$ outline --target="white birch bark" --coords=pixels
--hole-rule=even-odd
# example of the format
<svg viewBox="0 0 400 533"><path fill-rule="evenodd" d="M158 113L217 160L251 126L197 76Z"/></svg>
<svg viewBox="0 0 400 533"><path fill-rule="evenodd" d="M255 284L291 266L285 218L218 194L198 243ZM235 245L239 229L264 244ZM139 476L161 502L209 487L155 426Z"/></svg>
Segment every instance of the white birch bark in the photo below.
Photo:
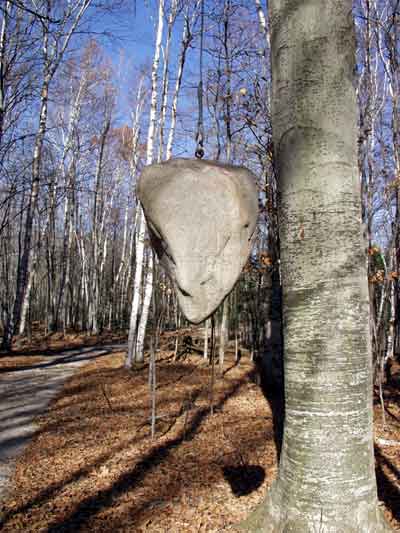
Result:
<svg viewBox="0 0 400 533"><path fill-rule="evenodd" d="M235 329L235 363L239 363L239 358L238 341L238 325Z"/></svg>
<svg viewBox="0 0 400 533"><path fill-rule="evenodd" d="M265 49L264 53L265 57L265 64L268 60L270 55L271 46L270 39L270 32L267 23L265 14L260 0L254 0L255 2L256 9L259 22L260 31L264 35L265 39ZM270 104L270 100L271 94L270 96L269 84L266 88L267 100L269 106Z"/></svg>
<svg viewBox="0 0 400 533"><path fill-rule="evenodd" d="M254 0L255 2L257 13L258 18L261 31L265 36L267 47L268 52L270 49L270 36L267 25L266 18L262 5L260 0Z"/></svg>
<svg viewBox="0 0 400 533"><path fill-rule="evenodd" d="M139 323L137 336L136 355L135 361L138 363L142 363L144 360L144 343L147 323L153 289L153 272L154 264L153 253L150 248L147 269L146 280L145 282L143 304Z"/></svg>
<svg viewBox="0 0 400 533"><path fill-rule="evenodd" d="M89 303L89 316L91 332L96 335L99 331L98 317L99 305L99 293L100 287L99 278L100 274L99 269L101 238L102 232L100 227L102 217L104 217L104 213L100 212L100 204L103 204L103 194L101 185L102 179L102 169L106 140L111 124L111 118L107 109L99 142L99 156L98 154L95 176L95 185L92 222L92 237L93 241L92 248L92 270L91 291Z"/></svg>
<svg viewBox="0 0 400 533"><path fill-rule="evenodd" d="M138 244L138 234L140 225L141 209L138 203L135 208L133 228L131 232L129 246L125 279L123 281L120 302L120 315L122 315L122 311L124 304L127 300L128 288L131 282L132 272L132 261L133 251L135 247L136 259L138 252L137 246ZM143 77L139 83L137 94L137 100L135 112L132 117L132 144L131 169L131 174L132 182L135 182L139 155L138 147L140 135L140 119L142 112L144 100L143 93ZM139 305L139 300L135 301L135 296L133 296L133 301L131 311L129 332L133 332L132 323L134 323L136 329L137 316ZM138 294L140 289L141 277L135 277L142 274L136 267L134 282L133 295ZM128 349L128 353L133 354L134 349ZM132 362L125 362L128 368ZM128 347L132 345L128 340Z"/></svg>
<svg viewBox="0 0 400 533"><path fill-rule="evenodd" d="M32 287L36 272L36 262L38 261L34 257L31 266L28 277L26 289L24 297L21 308L21 315L19 324L18 329L18 334L22 336L25 332L26 326L26 321L28 313L30 301L30 296Z"/></svg>
<svg viewBox="0 0 400 533"><path fill-rule="evenodd" d="M209 323L210 319L206 319L204 327L204 345L203 356L204 360L208 360L208 345L209 327Z"/></svg>
<svg viewBox="0 0 400 533"><path fill-rule="evenodd" d="M74 189L75 181L74 177L70 181L70 199L67 206L68 210L66 221L67 225L66 232L66 243L65 274L63 295L61 308L62 310L64 334L68 327L70 327L70 317L68 311L68 304L69 300L68 295L70 291L71 257L71 253L73 241L73 235L75 212L75 207L76 195ZM74 176L75 170L70 170Z"/></svg>
<svg viewBox="0 0 400 533"><path fill-rule="evenodd" d="M82 268L81 275L81 301L85 303L82 307L81 320L81 329L84 330L87 325L85 318L85 314L89 308L89 287L88 276L87 272L88 268L88 264L86 252L83 238L76 229L75 233L75 237L81 261Z"/></svg>
<svg viewBox="0 0 400 533"><path fill-rule="evenodd" d="M144 284L145 288L144 302L141 315L141 324L138 326L138 321L140 294L140 288L142 276L144 255L144 243L146 228L146 224L141 205L138 203L139 217L139 225L136 246L136 267L134 287L134 293L131 312L127 357L125 363L125 367L131 367L134 361L140 363L144 359L143 351L138 353L137 346L142 348L144 344L144 336L146 328L152 289L152 255L149 259L149 267L146 280ZM158 71L163 31L164 13L164 0L159 0L158 21L154 56L152 70L151 104L150 109L149 125L147 141L146 164L151 164L153 160L154 142L157 108L157 95Z"/></svg>
<svg viewBox="0 0 400 533"><path fill-rule="evenodd" d="M222 315L220 327L219 344L219 368L220 374L223 374L224 362L224 358L226 345L228 338L228 315L229 307L228 298L225 298L223 305Z"/></svg>
<svg viewBox="0 0 400 533"><path fill-rule="evenodd" d="M81 114L82 101L87 87L87 72L85 71L80 81L71 109L59 167L59 171L62 175L64 180L66 190L65 195L63 248L61 264L62 268L55 313L55 325L58 326L59 316L62 316L64 332L68 325L67 322L67 300L70 277L71 259L71 248L73 236L72 220L74 215L75 195L74 189L75 185L76 161L79 155L73 148L73 141L75 133ZM66 172L65 167L66 159L72 151L72 158Z"/></svg>
<svg viewBox="0 0 400 533"><path fill-rule="evenodd" d="M8 23L12 5L10 0L7 0L2 14L2 21L0 33L0 147L2 142L4 128L5 108L5 86L4 82L6 69L6 55L7 35L7 31Z"/></svg>
<svg viewBox="0 0 400 533"><path fill-rule="evenodd" d="M172 150L176 127L178 101L183 75L184 67L186 59L186 54L192 40L191 27L193 22L193 18L190 20L187 12L186 11L184 23L181 46L178 64L178 69L172 102L170 124L166 152L166 159L169 160L172 156ZM196 10L199 4L197 1Z"/></svg>
<svg viewBox="0 0 400 533"><path fill-rule="evenodd" d="M173 26L176 18L177 8L177 0L172 0L172 4L171 4L167 27L167 35L164 53L163 54L163 60L164 58L162 81L161 104L159 126L158 162L161 162L163 156L164 142L164 131L167 108L168 100L169 76L169 61L172 32Z"/></svg>

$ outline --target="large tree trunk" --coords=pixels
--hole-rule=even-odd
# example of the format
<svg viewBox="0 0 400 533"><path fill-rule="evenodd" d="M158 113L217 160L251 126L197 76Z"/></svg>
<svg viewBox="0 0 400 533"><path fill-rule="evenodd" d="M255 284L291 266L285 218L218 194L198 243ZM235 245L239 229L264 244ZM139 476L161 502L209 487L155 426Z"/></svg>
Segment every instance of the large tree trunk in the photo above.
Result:
<svg viewBox="0 0 400 533"><path fill-rule="evenodd" d="M368 294L365 251L361 231L360 191L357 164L357 111L353 83L355 52L352 24L351 0L317 1L271 0L273 99L273 130L280 186L280 230L283 297L285 382L285 427L278 477L264 502L244 525L250 531L306 533L318 531L333 533L376 533L391 530L384 522L378 507L373 453L372 366L368 326Z"/></svg>

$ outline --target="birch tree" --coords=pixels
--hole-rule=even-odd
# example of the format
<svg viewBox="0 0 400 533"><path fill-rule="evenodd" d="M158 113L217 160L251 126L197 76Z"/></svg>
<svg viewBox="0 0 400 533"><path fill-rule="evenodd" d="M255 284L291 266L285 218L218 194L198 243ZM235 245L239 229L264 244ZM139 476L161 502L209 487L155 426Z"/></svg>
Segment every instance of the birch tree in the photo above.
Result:
<svg viewBox="0 0 400 533"><path fill-rule="evenodd" d="M192 27L193 27L200 0L197 1L192 17L189 16L189 2L187 5L184 15L183 29L181 42L181 46L178 61L178 66L174 91L172 101L170 123L166 151L166 158L167 160L171 158L176 126L178 103L179 95L182 83L184 68L186 60L187 52L193 39Z"/></svg>
<svg viewBox="0 0 400 533"><path fill-rule="evenodd" d="M12 337L19 325L23 306L28 306L29 294L29 275L33 259L34 249L32 242L34 219L38 201L41 177L41 162L43 146L47 124L49 89L55 74L63 58L72 37L92 0L79 0L67 5L56 30L52 35L49 21L52 14L52 7L49 1L44 6L43 18L40 18L42 30L43 74L40 97L39 121L35 139L32 164L31 184L25 224L25 231L22 252L17 274L16 292L12 315L6 327L3 343L4 349L11 349Z"/></svg>
<svg viewBox="0 0 400 533"><path fill-rule="evenodd" d="M4 10L2 14L2 20L0 34L0 147L2 143L3 132L4 128L4 120L6 104L5 101L6 98L5 91L6 90L5 83L7 65L6 58L6 49L8 33L8 27L10 15L11 7L11 2L8 0L5 5Z"/></svg>
<svg viewBox="0 0 400 533"><path fill-rule="evenodd" d="M133 362L141 363L144 358L143 350L144 344L144 338L147 322L151 298L153 283L153 260L151 252L148 259L147 274L144 283L144 292L143 303L140 318L140 322L138 324L139 314L140 290L143 268L143 264L145 249L144 245L146 229L146 224L142 208L139 204L138 206L138 229L136 245L136 267L134 283L134 289L130 321L128 341L128 350L125 363L126 367L130 368ZM152 69L151 99L149 124L147 137L146 164L150 165L153 161L157 107L158 85L158 71L163 33L164 13L164 0L159 0L158 18L155 47Z"/></svg>
<svg viewBox="0 0 400 533"><path fill-rule="evenodd" d="M168 18L166 43L163 52L163 58L164 60L162 82L161 98L160 121L158 131L159 129L158 156L158 162L161 162L163 157L164 139L164 131L168 100L169 74L170 46L171 46L172 32L177 14L177 0L172 0L172 2Z"/></svg>

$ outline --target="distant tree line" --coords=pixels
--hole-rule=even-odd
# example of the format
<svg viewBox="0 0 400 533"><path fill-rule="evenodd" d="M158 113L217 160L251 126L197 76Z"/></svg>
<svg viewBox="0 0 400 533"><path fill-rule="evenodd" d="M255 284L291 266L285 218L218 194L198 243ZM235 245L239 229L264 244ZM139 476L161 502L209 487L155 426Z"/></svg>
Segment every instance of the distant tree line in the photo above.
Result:
<svg viewBox="0 0 400 533"><path fill-rule="evenodd" d="M122 2L95 3L90 0L21 2L6 0L0 8L0 324L3 348L9 350L16 335L30 335L39 324L47 332L77 330L97 334L105 329L130 331L127 365L143 360L146 333L179 328L184 325L169 278L154 262L143 215L136 198L135 183L143 165L174 156L194 156L197 115L198 54L200 50L201 2L158 0L151 65L132 65L132 82L129 88L131 113L121 119L121 92L115 67L94 31L94 15L101 10L121 9ZM278 196L271 125L270 33L268 15L260 1L222 0L205 2L203 87L206 158L246 165L258 176L260 214L254 250L237 286L217 314L222 359L226 343L237 338L257 356L280 350L280 275L277 209ZM362 214L367 242L372 340L377 382L383 382L386 362L400 353L399 316L400 207L399 44L399 7L396 1L357 0L353 9L357 41L357 70L354 74L359 108L359 169L362 188Z"/></svg>

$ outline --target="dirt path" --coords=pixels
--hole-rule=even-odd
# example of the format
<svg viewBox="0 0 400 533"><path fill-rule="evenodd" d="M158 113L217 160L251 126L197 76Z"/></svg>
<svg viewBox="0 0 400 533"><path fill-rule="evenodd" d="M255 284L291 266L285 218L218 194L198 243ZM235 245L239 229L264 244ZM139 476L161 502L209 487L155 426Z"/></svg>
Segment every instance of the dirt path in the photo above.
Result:
<svg viewBox="0 0 400 533"><path fill-rule="evenodd" d="M66 379L71 376L76 369L89 362L124 348L121 344L115 344L66 350L39 363L12 369L6 368L0 370L0 502L6 498L10 488L10 481L15 465L15 461L37 429L35 418L43 413L51 400L61 389Z"/></svg>

